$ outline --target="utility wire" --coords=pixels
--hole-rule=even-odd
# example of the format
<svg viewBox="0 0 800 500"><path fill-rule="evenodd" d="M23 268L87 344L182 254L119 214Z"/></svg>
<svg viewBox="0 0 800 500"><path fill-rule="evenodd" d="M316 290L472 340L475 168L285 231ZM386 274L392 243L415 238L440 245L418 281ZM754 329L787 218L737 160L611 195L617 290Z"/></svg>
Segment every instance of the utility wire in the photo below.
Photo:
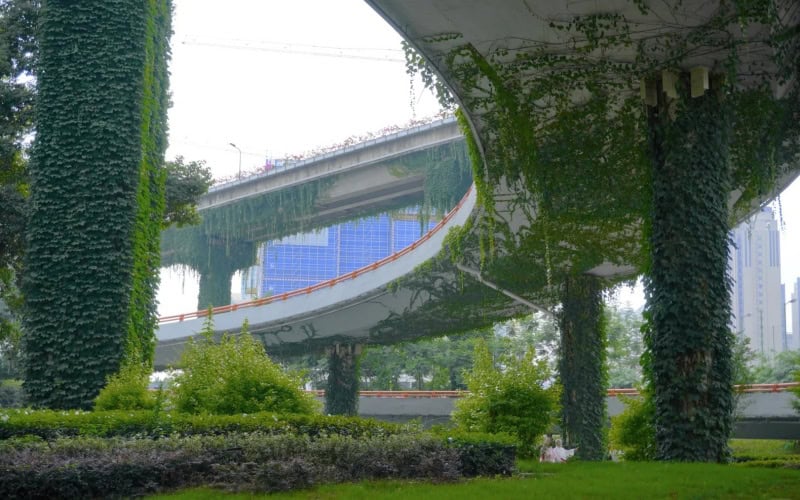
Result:
<svg viewBox="0 0 800 500"><path fill-rule="evenodd" d="M378 55L377 52L382 51L393 53L400 52L389 49L374 49L344 48L309 45L299 45L276 42L237 40L229 40L207 41L197 38L187 38L180 42L184 45L204 46L238 50L248 50L295 54L323 57L343 58L398 63L404 63L406 59L389 55ZM374 55L366 55L365 52L370 52Z"/></svg>

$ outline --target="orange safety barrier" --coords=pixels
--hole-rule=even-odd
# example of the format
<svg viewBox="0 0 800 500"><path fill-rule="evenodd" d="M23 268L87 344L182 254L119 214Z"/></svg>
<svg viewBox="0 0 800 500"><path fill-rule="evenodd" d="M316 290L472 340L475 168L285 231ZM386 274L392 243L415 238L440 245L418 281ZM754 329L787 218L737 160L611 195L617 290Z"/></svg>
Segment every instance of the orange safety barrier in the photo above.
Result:
<svg viewBox="0 0 800 500"><path fill-rule="evenodd" d="M735 388L741 392L749 393L762 392L782 392L793 388L800 387L800 383L775 383L771 384L754 384L739 386Z"/></svg>
<svg viewBox="0 0 800 500"><path fill-rule="evenodd" d="M401 391L368 391L359 391L360 397L393 398L459 398L469 394L469 391L454 391L444 390L422 391L417 390ZM736 385L735 389L741 392L750 393L765 393L783 392L795 388L800 387L800 383L776 383L772 384ZM631 388L612 388L607 391L608 397L615 397L619 395L632 396L640 395L637 389ZM326 391L322 390L313 390L308 392L320 397L324 397Z"/></svg>
<svg viewBox="0 0 800 500"><path fill-rule="evenodd" d="M384 265L392 262L416 249L420 244L428 240L450 221L466 201L473 187L471 185L465 195L453 209L435 226L418 240L397 252L378 261L344 275L303 288L284 293L279 295L257 299L239 304L216 307L211 310L214 315L230 312L239 309L261 306L278 300L282 300L310 293L327 287L331 287L339 283L353 279L366 272L374 270ZM207 316L207 309L193 312L160 317L157 322L164 323L179 321Z"/></svg>

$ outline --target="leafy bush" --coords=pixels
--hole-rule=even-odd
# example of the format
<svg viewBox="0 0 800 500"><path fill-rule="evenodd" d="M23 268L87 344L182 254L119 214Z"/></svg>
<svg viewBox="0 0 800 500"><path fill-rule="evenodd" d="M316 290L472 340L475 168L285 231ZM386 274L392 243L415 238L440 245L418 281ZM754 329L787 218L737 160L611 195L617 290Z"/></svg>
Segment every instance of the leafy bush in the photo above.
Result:
<svg viewBox="0 0 800 500"><path fill-rule="evenodd" d="M655 429L653 424L655 416L655 407L651 397L645 392L642 397L621 397L621 401L626 405L624 411L611 419L610 447L623 452L625 460L639 461L656 459L656 448Z"/></svg>
<svg viewBox="0 0 800 500"><path fill-rule="evenodd" d="M132 440L85 438L56 440L48 444L30 443L5 448L0 455L0 466L4 480L0 482L0 498L77 498L141 496L148 493L205 484L232 490L277 491L325 483L387 478L453 480L467 474L463 449L433 435L417 434L356 438L344 436L329 436L313 440L305 436L282 435L277 436L260 433L237 433L224 436L200 436L151 440ZM507 445L477 440L473 445L480 448L486 456L500 456L491 447ZM472 464L469 473L497 474L495 469Z"/></svg>
<svg viewBox="0 0 800 500"><path fill-rule="evenodd" d="M313 396L302 391L302 380L297 376L285 372L267 356L262 345L248 333L246 322L239 336L224 335L218 344L213 341L212 321L209 317L200 340L190 342L181 357L182 373L175 378L172 401L178 411L190 413L235 414L268 411L283 413L307 414L317 412L320 407Z"/></svg>
<svg viewBox="0 0 800 500"><path fill-rule="evenodd" d="M468 431L495 433L503 432L515 435L521 456L532 456L536 454L537 441L551 426L558 408L559 391L556 386L544 387L551 377L545 361L535 361L535 354L532 350L519 357L507 356L499 360L503 370L496 367L485 342L479 342L475 349L473 371L465 377L470 393L457 403L453 418L457 425Z"/></svg>
<svg viewBox="0 0 800 500"><path fill-rule="evenodd" d="M133 364L127 364L122 366L119 372L109 377L107 384L100 392L94 402L94 408L101 411L110 410L128 410L151 409L155 406L156 398L148 391L149 376L147 372L140 367Z"/></svg>

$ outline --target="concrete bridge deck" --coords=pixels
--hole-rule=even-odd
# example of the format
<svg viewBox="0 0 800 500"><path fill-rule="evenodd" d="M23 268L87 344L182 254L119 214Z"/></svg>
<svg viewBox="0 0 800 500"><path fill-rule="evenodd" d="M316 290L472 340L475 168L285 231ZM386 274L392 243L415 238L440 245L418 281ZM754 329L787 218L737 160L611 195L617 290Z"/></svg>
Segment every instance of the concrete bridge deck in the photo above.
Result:
<svg viewBox="0 0 800 500"><path fill-rule="evenodd" d="M214 186L198 201L198 209L202 211L245 199L249 197L283 189L322 178L365 168L437 146L463 140L463 136L454 117L447 117L442 119L369 140L304 160L290 161L262 173L234 180ZM368 180L356 183L367 188L379 188L386 183L386 179Z"/></svg>
<svg viewBox="0 0 800 500"><path fill-rule="evenodd" d="M235 309L219 310L216 319L218 331L234 331L246 317L255 333L270 348L297 346L301 350L330 343L369 342L381 337L387 341L458 331L521 314L539 300L553 300L548 291L551 271L589 274L612 280L634 276L640 248L636 239L637 228L602 235L606 240L597 254L592 245L584 245L581 238L597 229L589 223L572 234L561 235L575 240L545 245L549 252L561 252L561 268L552 270L543 262L536 271L548 278L513 272L523 263L529 263L545 254L529 251L540 246L541 234L530 230L536 219L536 205L524 185L503 179L493 186L493 208L463 208L450 228L469 222L473 229L462 241L460 268L448 263L447 248L424 276L414 276L416 265L432 262L446 240L442 234L436 237L396 259L329 283ZM469 98L486 106L462 108L471 124L479 149L493 136L490 104L483 101L485 90L459 88L456 80L443 64L451 50L468 44L486 59L495 54L501 41L510 63L515 55L537 50L552 41L559 42L552 52L557 55L570 54L570 38L553 27L553 19L563 25L575 16L614 11L624 14L639 29L653 24L656 35L670 33L713 14L714 4L697 0L681 3L680 16L674 23L655 20L660 10L648 18L632 2L552 2L532 7L524 2L466 2L370 0L367 1L408 40L412 42L434 65L462 101ZM199 331L203 312L162 319L158 335L157 364L174 360L180 347L193 332ZM394 147L384 140L373 159L363 155L369 147L333 154L313 168L288 170L285 176L286 186L310 181L332 168L354 168L357 162L369 163L387 155ZM213 192L215 207L244 197L261 182L237 182ZM483 252L476 234L481 227L502 228L494 233L495 255L490 269L483 268ZM704 52L704 57L690 62L712 68L719 54ZM798 171L779 172L778 189L785 187ZM521 84L536 77L532 71L521 70L517 76ZM488 291L484 284L493 281L508 292ZM614 55L629 63L636 54L624 51ZM732 189L729 200L733 204L743 193ZM581 269L569 269L574 262ZM753 202L762 202L769 194Z"/></svg>

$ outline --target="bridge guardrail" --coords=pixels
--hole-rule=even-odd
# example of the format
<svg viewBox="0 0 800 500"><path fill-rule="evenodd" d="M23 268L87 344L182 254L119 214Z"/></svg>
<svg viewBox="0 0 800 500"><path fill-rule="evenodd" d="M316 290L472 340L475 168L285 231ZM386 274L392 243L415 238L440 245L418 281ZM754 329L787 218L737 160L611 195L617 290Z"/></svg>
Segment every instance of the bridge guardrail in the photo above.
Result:
<svg viewBox="0 0 800 500"><path fill-rule="evenodd" d="M257 307L278 301L286 300L290 298L309 294L317 290L323 289L347 281L392 262L409 253L428 240L446 225L465 203L474 186L470 186L466 193L455 207L447 213L439 223L412 244L380 260L346 274L303 288L242 303L218 307L211 309L212 315L221 314L247 308ZM160 317L157 323L162 324L204 317L208 315L207 309L187 313Z"/></svg>
<svg viewBox="0 0 800 500"><path fill-rule="evenodd" d="M388 398L395 398L399 399L410 398L460 398L469 394L469 391L434 390L430 391L417 390L399 391L377 391L368 390L359 392L360 397ZM738 385L734 386L738 392L749 393L766 393L785 392L800 387L800 383L774 383L770 384L760 384ZM638 390L631 388L612 388L607 390L607 396L614 397L621 395L630 396L635 396L639 395ZM320 397L324 397L326 391L322 390L305 391Z"/></svg>
<svg viewBox="0 0 800 500"><path fill-rule="evenodd" d="M737 393L768 393L783 392L800 387L800 383L768 383L764 384L757 384L735 385L734 388ZM638 396L639 394L638 390L633 388L613 388L608 390L608 397L615 397L620 395L627 396Z"/></svg>

